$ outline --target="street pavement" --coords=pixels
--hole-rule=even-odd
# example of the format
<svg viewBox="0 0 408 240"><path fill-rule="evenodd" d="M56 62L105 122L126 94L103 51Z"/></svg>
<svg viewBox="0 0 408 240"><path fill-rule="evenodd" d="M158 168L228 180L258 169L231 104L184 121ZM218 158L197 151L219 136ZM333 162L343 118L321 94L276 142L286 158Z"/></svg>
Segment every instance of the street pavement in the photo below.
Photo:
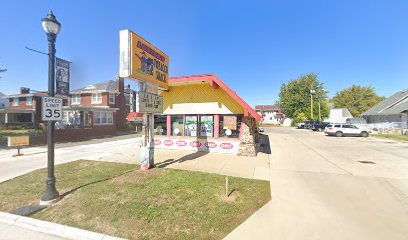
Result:
<svg viewBox="0 0 408 240"><path fill-rule="evenodd" d="M259 153L257 158L241 157L226 154L206 153L156 149L156 162L158 167L163 167L206 172L249 178L270 180L272 200L254 214L225 238L228 239L357 239L408 239L408 144L372 138L345 137L341 138L328 137L321 133L289 128L265 128L273 154ZM82 159L128 163L138 163L140 154L139 149L140 137L131 137L118 139L109 139L72 144L58 145L56 151L56 164ZM23 149L25 156L14 158L10 157L16 150L0 150L0 182L39 168L46 167L46 147ZM0 230L21 232L16 227L0 225ZM32 239L43 239L43 237L32 233Z"/></svg>
<svg viewBox="0 0 408 240"><path fill-rule="evenodd" d="M267 128L266 132L269 136L272 149L270 171L271 188L272 200L226 237L226 239L277 239L281 240L292 239L337 239L404 240L408 239L408 144L371 138L347 137L339 138L326 136L322 133L286 128Z"/></svg>
<svg viewBox="0 0 408 240"><path fill-rule="evenodd" d="M139 136L133 135L129 135L127 136L123 136L92 140L73 143L67 143L57 144L55 150L55 164L60 164L82 159L91 160L102 160L107 158L112 159L120 159L124 162L133 163L138 163L140 154L139 148L141 139ZM0 149L0 182L2 182L38 169L47 167L47 146L41 146L39 147L35 147L25 148L20 151L25 155L18 157L11 157L16 153L16 149Z"/></svg>

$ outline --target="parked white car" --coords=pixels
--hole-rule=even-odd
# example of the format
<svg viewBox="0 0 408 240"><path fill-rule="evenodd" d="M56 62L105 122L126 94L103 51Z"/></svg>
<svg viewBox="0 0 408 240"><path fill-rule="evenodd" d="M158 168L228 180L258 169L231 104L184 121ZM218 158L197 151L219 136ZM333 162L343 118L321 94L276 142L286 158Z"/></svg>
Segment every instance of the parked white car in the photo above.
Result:
<svg viewBox="0 0 408 240"><path fill-rule="evenodd" d="M364 127L358 127L352 124L329 124L325 129L325 131L324 131L327 135L340 137L345 136L355 136L368 137L370 132L370 130Z"/></svg>

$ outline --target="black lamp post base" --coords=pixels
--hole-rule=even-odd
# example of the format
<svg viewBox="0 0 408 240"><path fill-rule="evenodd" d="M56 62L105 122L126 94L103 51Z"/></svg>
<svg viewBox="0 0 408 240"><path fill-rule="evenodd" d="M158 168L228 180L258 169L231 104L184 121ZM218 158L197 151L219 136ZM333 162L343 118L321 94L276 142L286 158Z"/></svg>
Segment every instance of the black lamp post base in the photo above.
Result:
<svg viewBox="0 0 408 240"><path fill-rule="evenodd" d="M46 188L44 193L41 198L40 205L49 205L56 202L60 199L60 196L55 186L55 178L47 178L46 183Z"/></svg>

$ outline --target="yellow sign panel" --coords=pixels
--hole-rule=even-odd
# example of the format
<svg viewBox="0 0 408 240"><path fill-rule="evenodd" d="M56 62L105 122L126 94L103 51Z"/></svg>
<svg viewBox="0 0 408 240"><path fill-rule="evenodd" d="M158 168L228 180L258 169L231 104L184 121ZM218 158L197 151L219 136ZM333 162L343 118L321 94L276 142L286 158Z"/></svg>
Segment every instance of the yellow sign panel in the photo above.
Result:
<svg viewBox="0 0 408 240"><path fill-rule="evenodd" d="M8 139L8 147L12 147L25 146L29 145L29 136L9 136Z"/></svg>
<svg viewBox="0 0 408 240"><path fill-rule="evenodd" d="M169 68L169 57L161 51L136 34L128 30L123 30L120 34L120 42L121 66L120 73L121 77L127 77L155 84L163 88L168 88Z"/></svg>

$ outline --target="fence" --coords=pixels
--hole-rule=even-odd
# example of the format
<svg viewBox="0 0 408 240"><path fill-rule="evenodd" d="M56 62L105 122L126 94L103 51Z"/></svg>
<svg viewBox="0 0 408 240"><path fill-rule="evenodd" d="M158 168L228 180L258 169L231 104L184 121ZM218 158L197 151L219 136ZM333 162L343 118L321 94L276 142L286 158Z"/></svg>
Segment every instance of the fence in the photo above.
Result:
<svg viewBox="0 0 408 240"><path fill-rule="evenodd" d="M407 122L385 122L381 123L377 123L361 124L362 125L373 131L375 131L381 134L386 133L393 130L401 130L401 133L406 133L407 131Z"/></svg>

